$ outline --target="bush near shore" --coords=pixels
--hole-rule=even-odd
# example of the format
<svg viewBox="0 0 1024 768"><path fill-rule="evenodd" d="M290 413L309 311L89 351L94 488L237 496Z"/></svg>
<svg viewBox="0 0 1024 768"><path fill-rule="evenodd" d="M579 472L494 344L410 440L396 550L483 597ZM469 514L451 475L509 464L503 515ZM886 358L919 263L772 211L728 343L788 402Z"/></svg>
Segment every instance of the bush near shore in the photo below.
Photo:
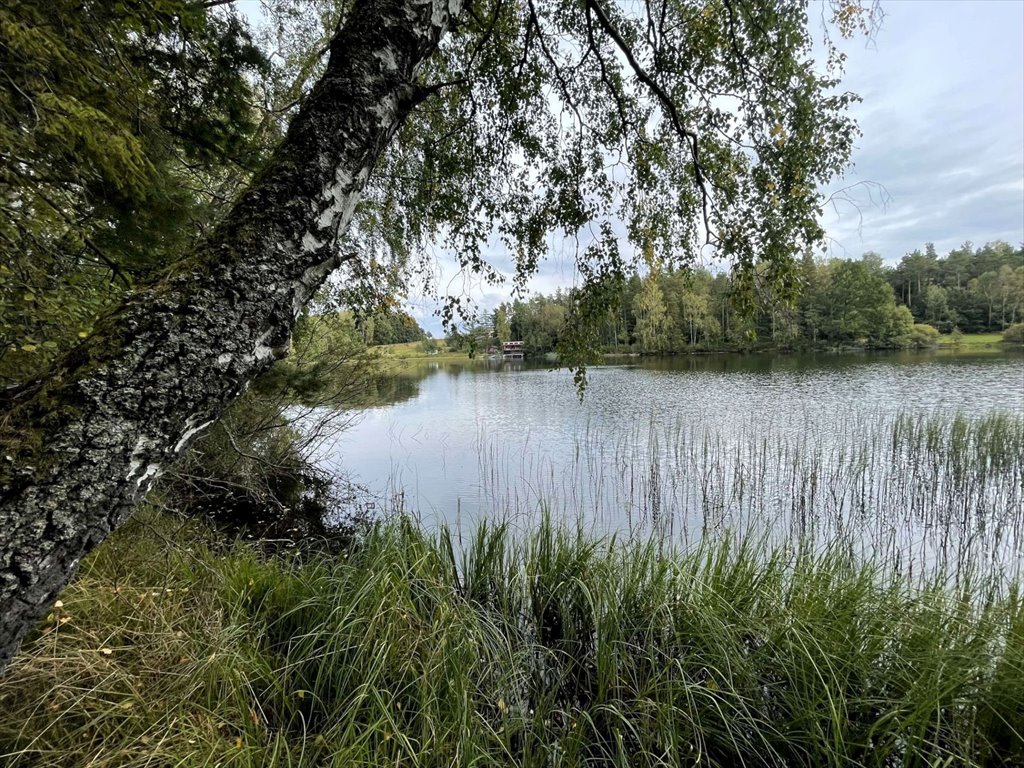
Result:
<svg viewBox="0 0 1024 768"><path fill-rule="evenodd" d="M711 543L684 554L653 542L593 538L543 522L531 535L513 536L508 526L483 527L467 542L403 519L377 525L346 556L268 556L245 544L227 546L198 524L146 511L93 556L7 673L0 691L0 763L7 766L469 766L816 766L1024 765L1024 610L1018 585L991 586L961 574L955 589L939 576L922 589L882 564L860 564L837 546L826 552Z"/></svg>

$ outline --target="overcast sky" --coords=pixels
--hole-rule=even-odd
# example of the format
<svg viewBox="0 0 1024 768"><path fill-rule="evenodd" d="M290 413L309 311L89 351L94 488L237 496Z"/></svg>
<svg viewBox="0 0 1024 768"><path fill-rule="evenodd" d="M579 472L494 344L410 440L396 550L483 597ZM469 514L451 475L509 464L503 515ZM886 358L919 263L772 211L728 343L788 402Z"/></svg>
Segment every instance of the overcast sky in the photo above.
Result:
<svg viewBox="0 0 1024 768"><path fill-rule="evenodd" d="M891 197L883 208L877 193L873 206L864 189L857 190L862 216L849 204L828 212L825 221L835 255L859 256L863 251L877 251L890 263L931 240L941 254L969 240L978 245L1000 238L1016 245L1024 239L1024 4L1023 0L954 1L886 0L884 22L872 46L845 45L848 56L845 85L864 99L854 110L863 134L852 157L855 166L839 184L872 181L883 185Z"/></svg>
<svg viewBox="0 0 1024 768"><path fill-rule="evenodd" d="M852 109L862 131L853 154L853 167L828 191L850 190L827 208L823 222L828 234L829 255L853 259L868 251L880 253L887 262L896 263L903 255L932 241L941 254L970 240L977 246L999 238L1016 245L1024 240L1024 0L883 0L884 21L871 43L859 38L841 45L848 56L844 86L864 99ZM452 292L466 291L487 310L509 297L506 289L483 286L471 276L457 274L451 263L442 257L438 263ZM556 252L561 246L553 243L554 251L530 286L546 293L575 283L572 254ZM422 325L436 336L442 335L439 321L431 314L436 304L429 298L412 295L409 306ZM508 263L507 255L494 250L491 258L500 267Z"/></svg>
<svg viewBox="0 0 1024 768"><path fill-rule="evenodd" d="M872 250L893 264L906 253L931 241L942 254L968 240L977 245L1000 238L1016 245L1024 240L1024 0L882 0L885 20L870 44L861 37L841 45L848 55L844 86L864 99L852 108L862 132L852 157L854 165L829 191L850 187L850 201L837 200L825 212L829 254L850 259ZM467 293L486 309L508 298L508 289L485 287L471 275L457 274L453 260L438 256L442 292ZM573 254L558 252L564 247L552 239L552 254L530 286L545 293L574 284ZM429 297L409 296L411 311L433 335L441 335L440 322L431 314L436 305ZM491 261L500 269L510 267L508 256L499 250L490 250ZM243 11L255 11L255 0L240 0Z"/></svg>

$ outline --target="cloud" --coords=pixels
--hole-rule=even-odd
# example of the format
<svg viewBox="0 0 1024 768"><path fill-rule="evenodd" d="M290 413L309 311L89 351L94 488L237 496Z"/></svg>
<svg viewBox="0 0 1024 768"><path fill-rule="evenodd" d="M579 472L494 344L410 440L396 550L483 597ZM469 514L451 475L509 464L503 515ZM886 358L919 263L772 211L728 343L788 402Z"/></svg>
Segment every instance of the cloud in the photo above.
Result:
<svg viewBox="0 0 1024 768"><path fill-rule="evenodd" d="M905 2L886 5L888 15L872 50L847 45L848 63L844 87L862 94L863 102L854 110L863 134L853 155L854 169L829 189L834 191L847 184L870 181L884 186L888 196L880 196L878 188L858 187L851 192L852 203L831 206L823 220L836 255L856 255L871 249L893 262L927 242L934 242L940 253L969 240L978 244L997 239L1019 242L1024 238L1024 35L1024 4L1003 2Z"/></svg>
<svg viewBox="0 0 1024 768"><path fill-rule="evenodd" d="M866 251L877 251L890 263L931 241L941 254L969 240L977 245L1000 238L1014 244L1024 241L1024 34L1024 3L975 0L963 2L926 2L922 1L885 3L886 17L876 39L866 46L863 37L841 43L848 57L842 89L859 93L863 100L852 109L862 131L852 156L853 167L825 191L836 196L823 217L831 255L856 258ZM461 273L452 255L437 256L441 293L469 294L486 311L509 298L511 282L497 287L484 284L478 277ZM551 236L549 257L529 284L531 291L547 293L576 284L575 243ZM440 322L432 315L439 303L427 295L413 295L409 301L415 315L435 336L441 333ZM491 242L484 255L502 272L511 278L514 262L500 242Z"/></svg>

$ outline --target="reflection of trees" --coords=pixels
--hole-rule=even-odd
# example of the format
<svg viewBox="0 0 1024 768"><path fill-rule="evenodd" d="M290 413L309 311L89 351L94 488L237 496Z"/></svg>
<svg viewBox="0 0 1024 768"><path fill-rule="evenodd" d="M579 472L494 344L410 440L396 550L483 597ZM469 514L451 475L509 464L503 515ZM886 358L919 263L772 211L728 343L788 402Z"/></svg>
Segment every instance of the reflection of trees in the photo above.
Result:
<svg viewBox="0 0 1024 768"><path fill-rule="evenodd" d="M430 370L425 368L421 370L405 371L398 373L383 373L375 378L370 384L361 402L357 407L392 405L407 401L416 397L420 391L419 383L426 378L434 374L437 370Z"/></svg>
<svg viewBox="0 0 1024 768"><path fill-rule="evenodd" d="M421 393L420 384L428 378L443 373L453 378L457 378L468 372L487 372L491 367L485 360L467 363L426 360L407 360L395 365L382 367L367 385L362 397L352 405L357 408L393 405L413 399Z"/></svg>

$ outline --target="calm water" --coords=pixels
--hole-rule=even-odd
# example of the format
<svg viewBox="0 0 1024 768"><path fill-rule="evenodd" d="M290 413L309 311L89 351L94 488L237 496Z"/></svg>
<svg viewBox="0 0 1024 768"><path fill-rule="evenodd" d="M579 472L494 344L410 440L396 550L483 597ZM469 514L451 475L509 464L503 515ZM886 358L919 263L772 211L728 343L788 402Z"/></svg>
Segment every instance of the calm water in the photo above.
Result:
<svg viewBox="0 0 1024 768"><path fill-rule="evenodd" d="M480 517L531 515L542 508L613 531L657 523L688 535L714 527L750 527L760 519L783 520L788 527L829 512L847 522L853 506L870 504L879 514L902 505L883 488L896 459L891 453L891 423L897 415L965 414L975 419L996 411L1024 415L1024 355L1007 352L971 355L921 354L643 358L589 370L589 387L581 403L569 374L526 365L428 366L418 373L404 401L365 410L355 425L323 449L323 462L385 500L396 497L425 520L465 526ZM964 507L995 503L1009 517L1024 517L1019 478L1011 477L996 488L980 487ZM835 468L853 462L860 474L860 493L828 486L850 480ZM924 528L913 526L897 534L912 539ZM876 526L879 537L900 526ZM924 500L921 515L934 514ZM918 493L908 485L898 494Z"/></svg>

